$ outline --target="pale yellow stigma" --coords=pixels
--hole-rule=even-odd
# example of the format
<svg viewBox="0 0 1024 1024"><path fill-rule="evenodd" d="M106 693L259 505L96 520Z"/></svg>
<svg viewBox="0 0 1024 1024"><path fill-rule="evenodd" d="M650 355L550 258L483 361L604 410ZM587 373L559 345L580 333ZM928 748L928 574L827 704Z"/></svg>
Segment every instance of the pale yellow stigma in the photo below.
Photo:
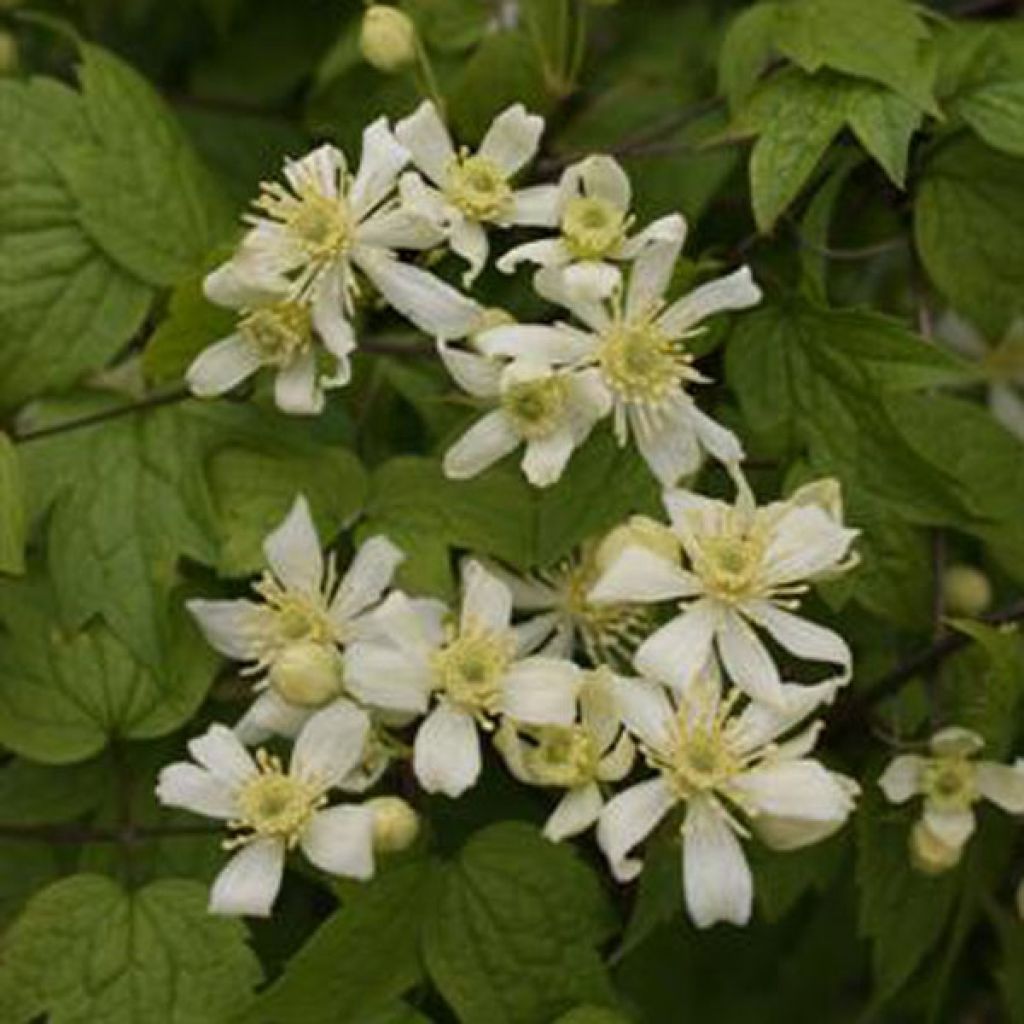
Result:
<svg viewBox="0 0 1024 1024"><path fill-rule="evenodd" d="M516 431L523 438L529 440L547 437L557 429L564 420L569 394L568 381L563 377L554 375L534 380L517 382L503 391L501 398L501 408L512 421Z"/></svg>
<svg viewBox="0 0 1024 1024"><path fill-rule="evenodd" d="M253 588L266 603L257 621L251 626L253 643L260 652L262 665L272 661L282 651L298 644L330 645L342 639L330 617L323 597L319 594L312 594L285 588L267 572Z"/></svg>
<svg viewBox="0 0 1024 1024"><path fill-rule="evenodd" d="M257 349L265 364L280 366L288 365L309 348L312 342L311 314L307 306L301 303L286 301L252 311L244 316L239 323L239 333Z"/></svg>
<svg viewBox="0 0 1024 1024"><path fill-rule="evenodd" d="M606 200L595 197L576 197L568 201L562 217L561 228L566 245L573 256L580 260L599 260L614 253L624 240L627 224L624 213Z"/></svg>
<svg viewBox="0 0 1024 1024"><path fill-rule="evenodd" d="M738 533L701 538L699 556L695 561L695 569L701 577L709 593L725 601L736 601L755 596L758 592L758 580L764 556L764 545L760 538L748 534Z"/></svg>
<svg viewBox="0 0 1024 1024"><path fill-rule="evenodd" d="M293 191L278 183L264 183L255 206L270 218L283 226L311 262L318 264L328 263L346 251L351 243L353 230L351 213L345 198L326 195L313 180L302 180L293 186Z"/></svg>
<svg viewBox="0 0 1024 1024"><path fill-rule="evenodd" d="M500 220L510 212L512 201L512 189L506 176L493 161L480 155L470 155L464 151L453 161L448 170L445 192L449 200L468 218L475 221L491 221Z"/></svg>
<svg viewBox="0 0 1024 1024"><path fill-rule="evenodd" d="M314 779L299 779L286 773L279 758L261 749L256 752L257 774L246 781L236 795L239 817L229 822L229 827L244 833L225 842L226 847L231 848L243 845L260 838L271 838L281 840L290 848L296 846L314 813L325 805L327 799L320 784Z"/></svg>
<svg viewBox="0 0 1024 1024"><path fill-rule="evenodd" d="M975 783L975 768L966 756L951 754L928 760L922 771L921 785L927 799L943 810L964 810L977 800L979 795Z"/></svg>
<svg viewBox="0 0 1024 1024"><path fill-rule="evenodd" d="M595 779L600 756L591 737L581 725L564 727L550 726L531 731L537 745L525 748L523 755L524 765L530 777L539 784L568 788L582 785Z"/></svg>
<svg viewBox="0 0 1024 1024"><path fill-rule="evenodd" d="M603 335L597 353L597 361L605 382L621 401L656 408L661 406L689 380L697 376L691 368L692 357L673 342L650 319L614 323Z"/></svg>
<svg viewBox="0 0 1024 1024"><path fill-rule="evenodd" d="M442 691L452 703L466 711L483 718L496 714L500 710L501 694L501 680L512 661L514 654L514 638L509 634L503 634L471 625L434 654L432 660L438 689Z"/></svg>

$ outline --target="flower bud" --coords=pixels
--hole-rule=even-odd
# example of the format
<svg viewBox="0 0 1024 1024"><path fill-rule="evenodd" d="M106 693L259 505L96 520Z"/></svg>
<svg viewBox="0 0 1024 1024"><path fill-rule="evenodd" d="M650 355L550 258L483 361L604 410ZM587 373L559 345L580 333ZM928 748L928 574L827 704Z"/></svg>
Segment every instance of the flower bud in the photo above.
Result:
<svg viewBox="0 0 1024 1024"><path fill-rule="evenodd" d="M320 707L339 695L343 688L343 667L340 654L333 646L312 642L300 642L287 647L275 660L269 671L269 681L276 693L288 703L304 707Z"/></svg>
<svg viewBox="0 0 1024 1024"><path fill-rule="evenodd" d="M419 832L419 817L414 809L403 799L393 796L383 796L369 799L365 805L374 815L373 834L373 842L374 850L381 853L394 853L407 849L415 840Z"/></svg>
<svg viewBox="0 0 1024 1024"><path fill-rule="evenodd" d="M680 544L673 532L666 526L646 516L634 515L625 523L615 528L600 542L594 557L594 564L599 573L605 572L624 551L630 547L642 547L668 560L676 562L680 554Z"/></svg>
<svg viewBox="0 0 1024 1024"><path fill-rule="evenodd" d="M381 4L373 4L365 11L361 27L360 46L362 55L366 61L378 70L387 73L398 72L415 62L417 54L416 29L411 19L402 11L397 8Z"/></svg>
<svg viewBox="0 0 1024 1024"><path fill-rule="evenodd" d="M967 565L952 565L944 572L942 581L943 595L946 607L951 614L972 617L980 615L992 604L992 588L988 577L978 569Z"/></svg>
<svg viewBox="0 0 1024 1024"><path fill-rule="evenodd" d="M938 875L954 867L959 861L962 848L951 846L941 841L926 825L922 820L914 825L910 835L910 845L911 861L916 870L928 875Z"/></svg>

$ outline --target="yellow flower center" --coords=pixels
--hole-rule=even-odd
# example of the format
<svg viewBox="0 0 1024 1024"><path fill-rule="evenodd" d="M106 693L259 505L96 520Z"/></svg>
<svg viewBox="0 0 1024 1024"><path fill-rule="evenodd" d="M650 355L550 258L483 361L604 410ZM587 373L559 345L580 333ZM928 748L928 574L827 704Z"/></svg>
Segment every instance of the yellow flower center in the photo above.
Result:
<svg viewBox="0 0 1024 1024"><path fill-rule="evenodd" d="M299 181L291 190L279 183L264 183L255 206L281 225L304 252L308 260L316 264L327 264L347 250L351 242L353 231L352 216L345 198L325 195L313 180Z"/></svg>
<svg viewBox="0 0 1024 1024"><path fill-rule="evenodd" d="M243 317L239 324L239 332L256 347L265 363L280 366L288 365L308 348L312 341L311 315L307 306L301 303L286 301L267 307L254 310Z"/></svg>
<svg viewBox="0 0 1024 1024"><path fill-rule="evenodd" d="M967 808L976 800L978 795L974 779L975 769L971 762L963 756L952 755L947 757L940 757L929 760L923 770L922 787L927 797L942 808L950 810L961 810Z"/></svg>
<svg viewBox="0 0 1024 1024"><path fill-rule="evenodd" d="M693 373L689 368L693 358L682 351L650 319L630 322L616 322L603 335L597 353L597 362L606 383L622 401L656 407L667 401Z"/></svg>
<svg viewBox="0 0 1024 1024"><path fill-rule="evenodd" d="M482 716L494 715L499 710L501 694L500 682L514 656L514 638L510 635L472 626L459 634L433 655L433 666L438 686L454 704L467 711Z"/></svg>
<svg viewBox="0 0 1024 1024"><path fill-rule="evenodd" d="M320 594L312 594L285 588L267 572L253 588L265 601L264 613L253 627L254 640L264 658L269 661L282 651L295 645L304 643L328 645L341 641L337 629L330 619L324 599Z"/></svg>
<svg viewBox="0 0 1024 1024"><path fill-rule="evenodd" d="M539 784L568 788L584 784L595 779L599 755L590 736L581 725L565 727L546 727L536 730L535 736L537 743L524 751L524 762L529 775Z"/></svg>
<svg viewBox="0 0 1024 1024"><path fill-rule="evenodd" d="M704 582L708 592L724 601L735 601L754 596L764 553L764 545L760 538L744 534L726 534L701 539L699 555L694 559L694 567Z"/></svg>
<svg viewBox="0 0 1024 1024"><path fill-rule="evenodd" d="M518 382L507 388L501 396L501 407L511 420L520 436L528 440L548 436L561 424L568 399L569 389L566 379L561 376L552 376L535 380Z"/></svg>
<svg viewBox="0 0 1024 1024"><path fill-rule="evenodd" d="M463 152L453 162L448 170L445 192L450 201L468 218L475 221L493 221L501 218L508 213L512 200L512 190L507 178L498 166L488 158Z"/></svg>
<svg viewBox="0 0 1024 1024"><path fill-rule="evenodd" d="M227 841L228 848L244 845L258 838L274 838L282 840L290 847L294 847L314 813L326 804L327 799L317 780L296 778L284 772L280 759L261 749L256 754L258 773L246 781L236 795L239 817L229 823L229 827L245 833Z"/></svg>
<svg viewBox="0 0 1024 1024"><path fill-rule="evenodd" d="M581 260L597 260L609 255L621 244L625 236L626 219L622 211L606 200L594 197L576 197L568 201L562 218L561 229L566 245L574 257Z"/></svg>

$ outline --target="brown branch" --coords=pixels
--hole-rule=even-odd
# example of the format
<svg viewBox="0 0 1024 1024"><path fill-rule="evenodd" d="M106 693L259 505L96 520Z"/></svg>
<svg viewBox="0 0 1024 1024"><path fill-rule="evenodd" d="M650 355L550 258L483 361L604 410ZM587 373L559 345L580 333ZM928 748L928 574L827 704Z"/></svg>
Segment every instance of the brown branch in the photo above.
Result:
<svg viewBox="0 0 1024 1024"><path fill-rule="evenodd" d="M891 671L853 696L837 708L837 713L831 717L831 730L833 734L842 732L864 719L869 711L880 702L893 696L912 680L935 670L947 659L970 644L972 639L964 633L955 631L947 633L927 647L911 655L897 664ZM1024 597L1002 608L979 618L980 622L990 625L1001 625L1024 620Z"/></svg>

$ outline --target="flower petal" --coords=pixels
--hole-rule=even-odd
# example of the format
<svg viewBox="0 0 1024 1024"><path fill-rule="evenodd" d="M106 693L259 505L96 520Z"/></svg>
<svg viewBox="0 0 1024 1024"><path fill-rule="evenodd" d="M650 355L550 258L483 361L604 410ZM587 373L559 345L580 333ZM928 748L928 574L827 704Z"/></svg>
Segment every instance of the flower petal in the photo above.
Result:
<svg viewBox="0 0 1024 1024"><path fill-rule="evenodd" d="M425 174L439 187L445 184L449 167L455 159L456 154L448 132L433 103L425 100L413 114L398 122L395 127L395 134L398 140L409 152L416 167Z"/></svg>
<svg viewBox="0 0 1024 1024"><path fill-rule="evenodd" d="M690 804L683 830L683 878L685 899L690 918L698 928L705 928L722 921L738 925L748 924L751 915L753 900L753 879L741 846L731 827L715 806L704 800L696 800Z"/></svg>
<svg viewBox="0 0 1024 1024"><path fill-rule="evenodd" d="M398 208L385 210L375 214L361 224L357 231L357 244L382 248L421 251L441 244L446 236L435 221L418 211Z"/></svg>
<svg viewBox="0 0 1024 1024"><path fill-rule="evenodd" d="M726 609L720 617L716 629L717 648L724 668L737 687L753 699L769 704L780 709L784 709L785 699L777 667L764 645L740 614L731 609Z"/></svg>
<svg viewBox="0 0 1024 1024"><path fill-rule="evenodd" d="M204 734L189 741L188 750L192 757L225 785L234 789L256 774L257 769L248 752L232 730L220 724L213 724Z"/></svg>
<svg viewBox="0 0 1024 1024"><path fill-rule="evenodd" d="M303 495L298 495L283 522L266 537L263 546L268 565L276 578L287 588L310 594L319 594L324 569L320 543L307 500Z"/></svg>
<svg viewBox="0 0 1024 1024"><path fill-rule="evenodd" d="M280 888L283 876L285 852L284 843L277 839L259 839L244 846L231 858L214 881L210 896L209 912L216 915L268 917Z"/></svg>
<svg viewBox="0 0 1024 1024"><path fill-rule="evenodd" d="M314 778L325 788L334 786L352 770L361 759L370 729L370 719L366 712L347 700L339 699L311 716L296 739L291 756L290 773L302 778Z"/></svg>
<svg viewBox="0 0 1024 1024"><path fill-rule="evenodd" d="M754 701L748 704L735 721L734 741L743 752L753 751L773 742L796 726L823 705L832 702L838 690L838 685L834 680L818 684L808 685L786 683L782 685L783 701L778 707Z"/></svg>
<svg viewBox="0 0 1024 1024"><path fill-rule="evenodd" d="M596 783L591 782L568 790L563 796L543 827L543 835L550 840L557 842L579 834L587 830L597 821L603 806L603 799L599 788Z"/></svg>
<svg viewBox="0 0 1024 1024"><path fill-rule="evenodd" d="M374 861L373 840L374 818L372 811L362 806L350 805L332 807L314 814L300 838L300 844L308 860L317 867L333 875L363 880L371 878L374 873Z"/></svg>
<svg viewBox="0 0 1024 1024"><path fill-rule="evenodd" d="M634 259L643 249L652 244L677 241L680 246L684 243L687 233L687 225L685 219L679 214L671 214L657 219L623 244L620 251L616 254L618 258L627 260Z"/></svg>
<svg viewBox="0 0 1024 1024"><path fill-rule="evenodd" d="M584 195L605 201L623 213L628 211L632 201L632 191L629 177L616 159L606 155L593 155L583 160L575 169Z"/></svg>
<svg viewBox="0 0 1024 1024"><path fill-rule="evenodd" d="M432 673L425 658L418 658L409 652L386 644L359 641L347 647L344 654L344 675L346 689L361 701L375 708L406 713L420 714L426 711L433 678Z"/></svg>
<svg viewBox="0 0 1024 1024"><path fill-rule="evenodd" d="M718 611L710 601L700 600L690 605L677 616L646 639L635 652L634 664L640 672L679 691L685 691L703 668L711 651Z"/></svg>
<svg viewBox="0 0 1024 1024"><path fill-rule="evenodd" d="M526 243L513 248L499 258L496 263L497 268L503 273L509 274L515 272L521 263L526 262L541 266L563 266L572 259L562 239L544 239L538 241Z"/></svg>
<svg viewBox="0 0 1024 1024"><path fill-rule="evenodd" d="M668 752L672 750L676 742L678 728L675 712L664 687L649 680L617 677L613 691L619 713L626 728L646 746L655 751Z"/></svg>
<svg viewBox="0 0 1024 1024"><path fill-rule="evenodd" d="M878 784L889 801L893 803L903 803L922 791L921 785L922 773L927 763L926 759L915 755L902 755L892 759L878 780Z"/></svg>
<svg viewBox="0 0 1024 1024"><path fill-rule="evenodd" d="M191 599L186 602L186 608L195 619L209 644L220 653L235 660L243 661L254 657L252 642L253 628L259 618L259 607L249 600L215 600Z"/></svg>
<svg viewBox="0 0 1024 1024"><path fill-rule="evenodd" d="M522 104L517 103L505 110L495 118L483 139L478 152L483 157L494 162L506 176L512 176L528 163L537 152L544 129L543 117L529 114Z"/></svg>
<svg viewBox="0 0 1024 1024"><path fill-rule="evenodd" d="M458 349L446 342L438 342L438 350L445 367L459 386L470 395L479 398L495 398L500 392L500 383L503 367L494 359Z"/></svg>
<svg viewBox="0 0 1024 1024"><path fill-rule="evenodd" d="M186 381L193 394L202 397L213 397L226 393L260 369L263 362L258 350L239 334L233 334L224 338L205 349L193 360L186 373Z"/></svg>
<svg viewBox="0 0 1024 1024"><path fill-rule="evenodd" d="M940 807L926 799L922 820L925 826L939 841L949 847L960 848L965 844L974 832L976 825L975 815L970 808L948 809Z"/></svg>
<svg viewBox="0 0 1024 1024"><path fill-rule="evenodd" d="M441 792L452 798L460 796L475 784L481 769L481 756L479 739L475 722L467 713L442 703L435 708L419 727L414 744L413 767L420 785L429 793Z"/></svg>
<svg viewBox="0 0 1024 1024"><path fill-rule="evenodd" d="M509 224L531 227L556 227L559 219L560 195L558 187L554 185L538 185L518 190L512 195L512 211L507 219Z"/></svg>
<svg viewBox="0 0 1024 1024"><path fill-rule="evenodd" d="M647 548L633 545L625 549L602 574L587 596L588 601L595 604L629 602L652 603L696 596L702 592L702 582L693 574Z"/></svg>
<svg viewBox="0 0 1024 1024"><path fill-rule="evenodd" d="M258 696L234 727L235 733L246 746L254 746L265 742L273 736L280 736L293 739L297 736L313 712L310 708L292 705L284 700L272 689L267 689Z"/></svg>
<svg viewBox="0 0 1024 1024"><path fill-rule="evenodd" d="M293 415L316 415L323 411L325 403L325 396L318 382L315 353L309 349L292 362L278 370L275 379L274 392L276 405L283 412Z"/></svg>
<svg viewBox="0 0 1024 1024"><path fill-rule="evenodd" d="M371 210L380 204L394 188L399 174L409 159L409 151L394 138L386 118L381 117L369 125L363 133L360 164L347 198L356 219L360 220Z"/></svg>
<svg viewBox="0 0 1024 1024"><path fill-rule="evenodd" d="M180 808L209 817L227 820L237 817L238 811L232 788L226 785L223 779L192 763L178 762L164 767L160 772L156 789L156 796L160 803L166 806Z"/></svg>
<svg viewBox="0 0 1024 1024"><path fill-rule="evenodd" d="M384 252L384 250L356 249L354 258L387 302L419 329L436 338L453 339L464 337L472 333L479 324L482 314L479 305L433 275L415 266L400 262Z"/></svg>
<svg viewBox="0 0 1024 1024"><path fill-rule="evenodd" d="M571 725L575 717L576 699L580 684L580 671L571 661L541 656L533 656L517 662L509 669L502 682L502 712L519 722L534 725Z"/></svg>
<svg viewBox="0 0 1024 1024"><path fill-rule="evenodd" d="M282 278L257 271L250 261L237 257L227 261L208 274L203 282L203 293L208 300L217 305L237 310L268 305L286 299L289 289L288 282Z"/></svg>
<svg viewBox="0 0 1024 1024"><path fill-rule="evenodd" d="M583 333L563 326L529 325L517 324L497 327L481 332L475 339L477 347L488 356L518 358L528 356L545 363L559 364L576 362L590 355L594 347L594 339Z"/></svg>
<svg viewBox="0 0 1024 1024"><path fill-rule="evenodd" d="M626 317L631 321L654 311L665 295L677 264L682 246L682 236L668 240L653 242L638 253L632 268L626 293Z"/></svg>
<svg viewBox="0 0 1024 1024"><path fill-rule="evenodd" d="M378 535L364 542L358 550L332 599L329 611L332 621L337 625L343 625L378 601L393 579L395 572L405 559L405 553L387 537Z"/></svg>
<svg viewBox="0 0 1024 1024"><path fill-rule="evenodd" d="M507 631L511 620L512 606L512 595L507 585L500 579L488 571L479 560L469 558L462 563L462 607L460 621L460 630L467 631L477 627L497 632Z"/></svg>
<svg viewBox="0 0 1024 1024"><path fill-rule="evenodd" d="M637 877L642 869L642 861L628 856L629 852L649 835L677 802L675 795L666 781L660 776L635 785L618 794L604 806L598 821L597 841L608 860L613 875L619 882L627 882Z"/></svg>
<svg viewBox="0 0 1024 1024"><path fill-rule="evenodd" d="M773 534L764 556L763 582L774 585L811 579L833 570L846 556L858 531L843 528L823 509L817 506L802 505L794 506L774 523Z"/></svg>
<svg viewBox="0 0 1024 1024"><path fill-rule="evenodd" d="M663 406L653 418L643 406L630 408L629 422L638 450L663 487L674 487L682 477L694 473L700 466L701 451L692 413L695 407L691 399L680 392Z"/></svg>
<svg viewBox="0 0 1024 1024"><path fill-rule="evenodd" d="M659 327L671 338L682 337L709 316L725 311L746 309L757 304L763 295L753 280L749 268L742 267L731 275L705 284L671 305L658 320Z"/></svg>
<svg viewBox="0 0 1024 1024"><path fill-rule="evenodd" d="M540 488L551 486L559 480L576 446L572 431L567 427L563 427L542 438L536 438L527 441L522 462L522 469L528 481L534 486Z"/></svg>
<svg viewBox="0 0 1024 1024"><path fill-rule="evenodd" d="M446 451L443 462L443 468L446 478L457 480L471 479L512 452L521 444L521 439L502 410L494 410L480 418Z"/></svg>
<svg viewBox="0 0 1024 1024"><path fill-rule="evenodd" d="M485 266L489 255L489 245L487 233L480 223L461 217L453 223L448 237L451 249L469 265L462 277L463 287L470 288Z"/></svg>
<svg viewBox="0 0 1024 1024"><path fill-rule="evenodd" d="M768 601L747 601L742 606L743 612L769 632L780 645L799 658L826 662L841 666L840 680L844 682L849 679L852 669L852 654L844 639L833 631L806 620L780 608Z"/></svg>
<svg viewBox="0 0 1024 1024"><path fill-rule="evenodd" d="M975 783L982 796L1010 814L1024 814L1024 762L1018 762L1012 766L986 761L981 761L976 764Z"/></svg>

